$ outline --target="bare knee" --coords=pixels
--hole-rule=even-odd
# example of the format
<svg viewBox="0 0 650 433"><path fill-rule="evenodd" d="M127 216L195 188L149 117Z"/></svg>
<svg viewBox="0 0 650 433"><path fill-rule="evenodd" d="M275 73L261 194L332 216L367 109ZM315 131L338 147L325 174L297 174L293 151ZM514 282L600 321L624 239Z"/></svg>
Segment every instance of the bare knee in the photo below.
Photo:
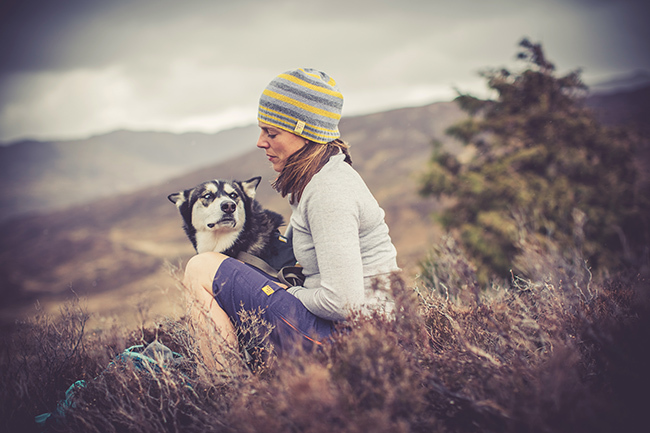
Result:
<svg viewBox="0 0 650 433"><path fill-rule="evenodd" d="M211 252L194 255L188 262L185 269L184 280L183 282L185 287L191 290L203 289L211 293L212 281L221 263L228 257L222 254Z"/></svg>

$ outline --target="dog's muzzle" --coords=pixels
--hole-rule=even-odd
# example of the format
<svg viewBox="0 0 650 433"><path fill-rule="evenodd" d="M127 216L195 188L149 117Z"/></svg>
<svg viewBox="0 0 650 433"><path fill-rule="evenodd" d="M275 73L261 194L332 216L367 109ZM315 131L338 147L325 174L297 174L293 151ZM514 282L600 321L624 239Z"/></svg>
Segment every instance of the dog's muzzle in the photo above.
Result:
<svg viewBox="0 0 650 433"><path fill-rule="evenodd" d="M234 217L234 213L237 206L235 202L229 201L225 201L221 203L220 208L224 215L215 223L210 223L206 225L210 228L213 228L218 225L221 226L226 226L230 225L232 227L236 227L236 221Z"/></svg>

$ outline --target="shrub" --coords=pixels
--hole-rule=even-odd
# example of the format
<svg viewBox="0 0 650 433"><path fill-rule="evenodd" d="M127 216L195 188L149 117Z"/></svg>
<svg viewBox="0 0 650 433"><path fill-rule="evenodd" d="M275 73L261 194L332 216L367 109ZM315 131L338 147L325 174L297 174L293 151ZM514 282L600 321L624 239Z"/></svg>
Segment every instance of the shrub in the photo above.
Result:
<svg viewBox="0 0 650 433"><path fill-rule="evenodd" d="M250 314L241 345L262 350L248 359L234 350L220 359L220 369L206 368L196 329L185 318L161 320L157 325L130 332L117 328L96 335L85 332L83 310L63 309L59 322L42 316L18 328L4 341L2 355L2 418L4 431L33 431L33 416L54 409L74 380L86 379L86 386L76 391L66 415L50 426L57 431L102 432L196 432L214 431L237 432L333 432L530 432L633 431L642 416L650 379L646 366L650 325L646 299L647 281L636 274L620 275L600 282L580 278L570 284L557 284L550 268L541 274L552 276L535 281L513 277L509 285L496 283L482 291L469 268L460 248L443 248L446 276L432 273L439 286L424 283L410 288L396 275L391 284L396 305L394 321L378 315L352 317L331 341L316 350L276 359L270 346L252 344L263 340L269 328L254 314ZM116 356L126 347L156 340L182 356L181 361L167 364L161 359L144 368ZM563 275L579 275L565 268ZM544 263L559 263L548 257ZM440 292L441 283L449 290Z"/></svg>
<svg viewBox="0 0 650 433"><path fill-rule="evenodd" d="M93 358L85 333L88 316L80 306L78 300L73 300L61 308L59 320L54 320L46 314L37 306L37 312L33 318L13 325L0 336L0 388L2 392L0 403L0 421L7 431L31 431L34 427L34 416L56 406L58 400L62 399L68 386L77 379L85 379L93 376L98 370Z"/></svg>
<svg viewBox="0 0 650 433"><path fill-rule="evenodd" d="M470 118L448 129L447 133L465 144L462 154L454 155L435 142L430 161L420 180L420 193L425 196L454 199L437 217L446 230L452 231L476 264L481 282L489 282L493 273L506 278L510 269L531 278L519 265L517 258L523 252L517 241L517 214L526 213L533 233L540 237L550 238L563 248L569 249L574 242L573 229L577 218L585 235L582 247L583 254L597 273L622 266L636 266L647 257L647 246L650 241L650 200L639 166L647 139L631 129L602 124L584 102L587 91L578 70L559 76L540 45L523 38L517 57L524 62L520 70L512 71L502 68L489 69L481 74L495 97L483 100L463 93L456 100Z"/></svg>

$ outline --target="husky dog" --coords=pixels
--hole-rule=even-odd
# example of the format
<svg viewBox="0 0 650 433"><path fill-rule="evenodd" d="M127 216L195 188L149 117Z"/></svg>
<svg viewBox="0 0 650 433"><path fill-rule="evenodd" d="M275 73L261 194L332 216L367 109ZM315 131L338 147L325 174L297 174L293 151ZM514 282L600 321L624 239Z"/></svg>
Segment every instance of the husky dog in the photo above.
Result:
<svg viewBox="0 0 650 433"><path fill-rule="evenodd" d="M264 259L278 256L277 239L286 244L286 239L280 236L279 227L285 222L280 214L263 208L255 199L256 190L262 177L255 177L245 181L212 180L200 184L196 187L168 195L168 199L177 206L184 221L183 228L198 253L212 251L219 252L232 257L237 257L242 251Z"/></svg>

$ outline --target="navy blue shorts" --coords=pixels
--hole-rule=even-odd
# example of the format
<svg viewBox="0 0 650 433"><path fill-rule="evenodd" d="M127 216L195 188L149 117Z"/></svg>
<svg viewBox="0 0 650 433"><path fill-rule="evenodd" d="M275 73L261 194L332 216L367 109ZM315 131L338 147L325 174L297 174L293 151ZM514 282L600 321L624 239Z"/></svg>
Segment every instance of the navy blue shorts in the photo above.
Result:
<svg viewBox="0 0 650 433"><path fill-rule="evenodd" d="M261 310L261 317L274 327L269 337L276 353L292 353L301 345L304 350L311 350L315 345L319 345L332 334L335 328L335 322L321 318L313 314L303 305L301 301L279 286L277 282L250 266L232 258L228 258L223 261L216 274L213 281L213 294L219 305L229 316L237 328L241 326L241 319L238 313L242 309L255 312Z"/></svg>

